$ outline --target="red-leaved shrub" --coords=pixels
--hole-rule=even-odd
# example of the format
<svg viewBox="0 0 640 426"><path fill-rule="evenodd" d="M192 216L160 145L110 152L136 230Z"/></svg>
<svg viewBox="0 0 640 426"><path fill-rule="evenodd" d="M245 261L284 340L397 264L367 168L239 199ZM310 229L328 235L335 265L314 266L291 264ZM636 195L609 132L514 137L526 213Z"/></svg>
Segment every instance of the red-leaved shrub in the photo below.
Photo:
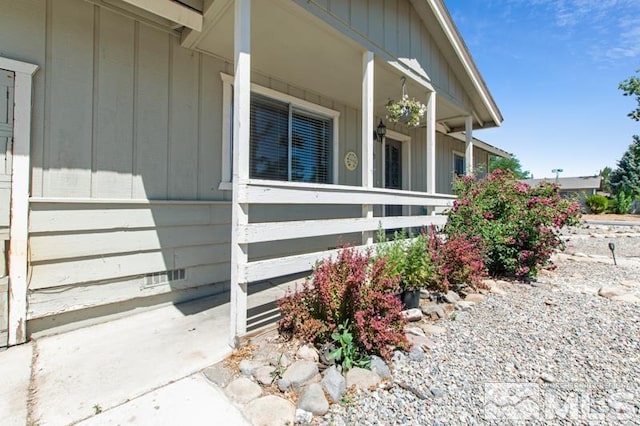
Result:
<svg viewBox="0 0 640 426"><path fill-rule="evenodd" d="M429 239L429 250L434 272L429 282L429 289L445 292L450 290L459 291L465 287L470 287L474 289L483 287L482 280L485 276L485 270L481 248L481 241L476 238L469 238L462 236L452 236L444 238L431 229Z"/></svg>
<svg viewBox="0 0 640 426"><path fill-rule="evenodd" d="M336 259L327 259L317 265L310 282L306 282L300 292L286 294L278 303L282 317L278 324L280 333L287 336L295 336L319 345L331 341L331 334L338 331L338 325L348 323L354 336L355 343L363 353L377 354L389 360L394 347L406 349L408 344L403 332L404 320L401 315L402 304L394 294L399 290L399 277L389 275L386 271L384 259L372 260L369 253L361 253L351 247L341 250Z"/></svg>

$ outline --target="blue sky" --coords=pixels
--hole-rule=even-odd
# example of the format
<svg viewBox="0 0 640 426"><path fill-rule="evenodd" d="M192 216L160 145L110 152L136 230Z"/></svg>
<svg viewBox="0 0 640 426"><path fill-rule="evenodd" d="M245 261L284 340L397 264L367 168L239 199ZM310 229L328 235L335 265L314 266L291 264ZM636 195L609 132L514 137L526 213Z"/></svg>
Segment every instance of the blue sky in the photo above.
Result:
<svg viewBox="0 0 640 426"><path fill-rule="evenodd" d="M640 69L640 0L444 0L478 67L504 116L504 124L499 128L475 132L477 138L516 154L525 170L531 171L536 178L553 176L552 169L563 168L562 176L577 176L594 174L607 165L614 167L632 141L632 134L640 134L640 123L632 121L627 115L635 106L634 98L623 96L617 85Z"/></svg>

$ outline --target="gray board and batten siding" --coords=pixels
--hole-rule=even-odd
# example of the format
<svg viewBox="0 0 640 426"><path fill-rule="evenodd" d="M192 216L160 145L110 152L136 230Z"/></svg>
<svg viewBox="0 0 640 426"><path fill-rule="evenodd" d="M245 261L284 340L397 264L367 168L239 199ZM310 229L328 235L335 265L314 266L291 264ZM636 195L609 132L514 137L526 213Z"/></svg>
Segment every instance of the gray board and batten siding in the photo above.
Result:
<svg viewBox="0 0 640 426"><path fill-rule="evenodd" d="M61 315L109 305L150 297L163 301L175 301L227 290L230 270L230 191L219 189L222 177L222 73L231 74L234 67L225 60L180 47L180 34L159 23L99 0L0 0L0 55L36 64L41 68L34 79L31 162L30 244L28 309L29 331L39 331L65 321L56 319ZM463 109L470 100L408 1L357 1L331 2L331 14L344 20L361 35L400 57L415 58L424 65L438 90ZM360 106L346 105L256 72L251 74L255 83L339 112L339 160L350 150L360 154ZM306 206L295 211L272 204L252 209L252 217L261 222L312 218L359 217L359 207ZM338 236L318 238L293 240L283 243L251 246L250 258L256 259L335 248ZM411 138L412 190L425 191L425 129L403 131ZM438 133L438 192L450 192L451 162L449 145L458 142ZM340 168L338 184L360 185L360 173ZM311 9L328 2L300 3ZM344 242L360 238L359 234L342 236ZM380 187L380 168L375 173Z"/></svg>

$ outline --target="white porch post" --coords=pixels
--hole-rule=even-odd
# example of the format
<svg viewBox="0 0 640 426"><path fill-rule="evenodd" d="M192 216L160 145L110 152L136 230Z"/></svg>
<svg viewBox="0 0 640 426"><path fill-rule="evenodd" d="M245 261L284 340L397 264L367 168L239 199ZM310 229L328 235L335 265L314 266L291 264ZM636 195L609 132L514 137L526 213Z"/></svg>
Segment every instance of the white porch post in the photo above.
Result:
<svg viewBox="0 0 640 426"><path fill-rule="evenodd" d="M246 333L247 323L247 291L246 268L248 260L248 245L239 243L239 236L248 222L249 205L243 202L246 185L249 175L250 106L250 58L251 0L235 0L234 39L235 61L233 115L233 181L231 243L230 318L231 346L236 346L238 337Z"/></svg>
<svg viewBox="0 0 640 426"><path fill-rule="evenodd" d="M8 345L11 346L26 342L28 271L28 230L30 179L30 144L32 97L32 76L38 70L38 66L0 57L0 68L15 72L14 99L13 148L10 218L9 281L8 316Z"/></svg>
<svg viewBox="0 0 640 426"><path fill-rule="evenodd" d="M465 118L465 152L466 174L468 175L473 174L474 170L473 161L473 117L474 116L470 115Z"/></svg>
<svg viewBox="0 0 640 426"><path fill-rule="evenodd" d="M436 93L432 91L427 95L426 126L426 148L427 188L427 193L432 194L436 192Z"/></svg>
<svg viewBox="0 0 640 426"><path fill-rule="evenodd" d="M374 132L373 109L374 85L374 55L372 51L368 51L363 53L362 101L362 159L361 163L362 179L362 186L368 188L373 187L373 141L372 136ZM362 217L369 218L373 218L373 205L366 204L362 206ZM368 245L373 244L373 231L362 232L362 243Z"/></svg>

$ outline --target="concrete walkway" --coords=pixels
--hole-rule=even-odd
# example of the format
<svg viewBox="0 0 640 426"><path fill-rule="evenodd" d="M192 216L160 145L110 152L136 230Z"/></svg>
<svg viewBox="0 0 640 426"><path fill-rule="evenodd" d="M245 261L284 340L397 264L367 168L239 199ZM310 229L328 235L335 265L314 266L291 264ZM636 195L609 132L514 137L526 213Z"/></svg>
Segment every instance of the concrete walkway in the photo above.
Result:
<svg viewBox="0 0 640 426"><path fill-rule="evenodd" d="M224 359L231 351L229 344L229 307L227 294L178 305L172 305L57 335L39 338L29 343L0 352L0 425L65 425L72 424L95 425L185 425L211 424L242 425L248 424L237 408L229 401L218 387L207 380L201 370ZM258 313L261 320L277 298L283 294L286 285L272 284L249 296L249 311Z"/></svg>

